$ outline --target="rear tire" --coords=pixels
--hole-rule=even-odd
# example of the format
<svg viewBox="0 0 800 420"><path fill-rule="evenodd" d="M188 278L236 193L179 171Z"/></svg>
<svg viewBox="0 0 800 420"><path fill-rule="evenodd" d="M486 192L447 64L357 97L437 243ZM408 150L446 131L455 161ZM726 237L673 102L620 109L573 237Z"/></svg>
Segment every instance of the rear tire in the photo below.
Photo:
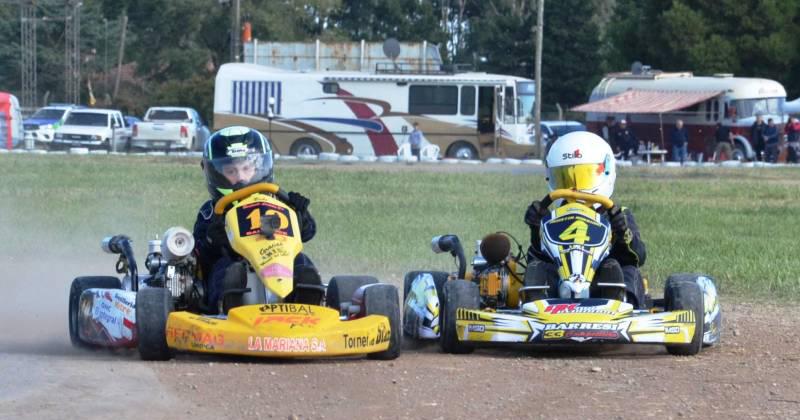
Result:
<svg viewBox="0 0 800 420"><path fill-rule="evenodd" d="M371 276L334 276L330 281L326 291L326 306L341 312L341 303L351 302L354 292L363 285L378 283L378 279Z"/></svg>
<svg viewBox="0 0 800 420"><path fill-rule="evenodd" d="M319 155L322 151L319 143L312 139L306 138L302 138L295 141L290 148L290 155L298 156L301 155Z"/></svg>
<svg viewBox="0 0 800 420"><path fill-rule="evenodd" d="M172 350L167 346L166 337L166 326L169 313L174 310L173 299L169 290L164 288L148 288L138 291L136 299L136 321L139 353L142 360L169 360L173 354Z"/></svg>
<svg viewBox="0 0 800 420"><path fill-rule="evenodd" d="M119 278L108 276L88 276L84 277L78 277L73 280L70 291L69 300L69 311L68 315L69 321L69 329L70 339L73 346L83 348L96 348L96 345L82 341L79 334L80 322L78 322L78 315L80 299L81 294L86 290L94 288L111 289L121 289L121 284Z"/></svg>
<svg viewBox="0 0 800 420"><path fill-rule="evenodd" d="M703 295L700 286L693 282L672 277L667 280L664 293L665 305L665 311L690 310L693 312L695 324L695 330L690 343L686 344L674 344L666 345L667 350L670 354L677 355L696 355L701 350L703 339L703 318L704 314Z"/></svg>
<svg viewBox="0 0 800 420"><path fill-rule="evenodd" d="M449 158L463 159L468 160L472 160L477 159L478 155L477 151L474 146L464 141L457 141L448 148L446 155Z"/></svg>
<svg viewBox="0 0 800 420"><path fill-rule="evenodd" d="M386 351L368 354L367 357L371 359L382 360L390 360L398 358L402 344L402 340L399 299L397 289L395 286L387 284L374 284L364 289L364 302L366 315L380 315L388 317L390 328L390 344Z"/></svg>
<svg viewBox="0 0 800 420"><path fill-rule="evenodd" d="M446 282L443 289L444 293L443 306L440 316L444 316L441 322L441 334L440 343L442 351L446 353L461 354L471 353L475 347L463 343L458 340L456 325L456 316L458 308L471 309L479 309L480 296L477 284L464 280L455 280Z"/></svg>

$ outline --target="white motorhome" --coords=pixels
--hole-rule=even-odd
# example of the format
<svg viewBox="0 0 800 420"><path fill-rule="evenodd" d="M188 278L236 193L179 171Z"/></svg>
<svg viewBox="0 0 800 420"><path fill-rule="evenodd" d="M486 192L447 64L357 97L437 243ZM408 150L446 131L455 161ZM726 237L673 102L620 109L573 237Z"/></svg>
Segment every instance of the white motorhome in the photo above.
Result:
<svg viewBox="0 0 800 420"><path fill-rule="evenodd" d="M650 142L670 150L670 132L678 119L682 119L689 132L689 151L695 154L703 153L709 158L714 147L714 136L717 122L728 128L734 133L736 146L733 157L737 159L754 159L756 143L751 137L751 128L757 116L761 115L765 123L770 117L779 128L787 119L784 109L786 91L780 83L769 79L735 77L731 74L718 74L706 77L696 77L690 72L667 73L646 68L642 71L607 74L592 91L589 102L572 109L587 112L587 125L590 131L600 133L606 118L613 117L618 121L625 118L640 140Z"/></svg>
<svg viewBox="0 0 800 420"><path fill-rule="evenodd" d="M533 80L517 77L483 73L443 73L411 74L393 70L382 73L348 72L309 72L289 71L253 64L230 63L222 66L216 76L214 110L214 129L235 125L251 126L267 134L277 152L283 154L295 154L330 152L360 155L393 155L408 138L415 121L429 142L439 146L443 156L473 159L496 155L525 158L535 152L535 148L527 129L533 107L535 87Z"/></svg>

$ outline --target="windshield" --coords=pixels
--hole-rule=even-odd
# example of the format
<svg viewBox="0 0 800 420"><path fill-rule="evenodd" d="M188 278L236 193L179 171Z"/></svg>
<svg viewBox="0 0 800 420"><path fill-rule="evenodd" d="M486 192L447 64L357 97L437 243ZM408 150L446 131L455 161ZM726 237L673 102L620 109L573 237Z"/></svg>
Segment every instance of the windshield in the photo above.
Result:
<svg viewBox="0 0 800 420"><path fill-rule="evenodd" d="M152 121L153 120L181 121L190 119L186 111L178 110L171 111L169 110L154 110L149 114L148 119Z"/></svg>
<svg viewBox="0 0 800 420"><path fill-rule="evenodd" d="M63 125L89 126L104 127L108 127L108 115L105 114L91 113L71 112L68 116Z"/></svg>
<svg viewBox="0 0 800 420"><path fill-rule="evenodd" d="M518 110L517 114L519 117L519 123L524 123L533 121L533 117L535 98L535 84L532 82L523 82L518 84L518 102L517 100Z"/></svg>
<svg viewBox="0 0 800 420"><path fill-rule="evenodd" d="M760 115L782 115L785 98L781 97L782 98L767 98L753 99L731 100L731 106L735 108L736 116L739 118L745 118Z"/></svg>
<svg viewBox="0 0 800 420"><path fill-rule="evenodd" d="M35 112L31 117L33 119L41 119L58 120L64 115L65 109L42 108Z"/></svg>

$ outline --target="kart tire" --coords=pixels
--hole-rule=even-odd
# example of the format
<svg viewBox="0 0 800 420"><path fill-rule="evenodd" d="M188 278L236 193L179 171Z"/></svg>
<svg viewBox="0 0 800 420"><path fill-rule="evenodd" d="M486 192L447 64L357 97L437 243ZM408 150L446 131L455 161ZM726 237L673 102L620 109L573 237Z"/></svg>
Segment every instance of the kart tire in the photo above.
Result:
<svg viewBox="0 0 800 420"><path fill-rule="evenodd" d="M691 342L687 344L670 344L666 345L667 351L673 355L696 355L701 350L703 339L703 319L704 315L703 294L699 285L690 281L684 281L674 278L670 278L666 281L664 296L666 311L686 310L690 310L694 313L695 329Z"/></svg>
<svg viewBox="0 0 800 420"><path fill-rule="evenodd" d="M397 289L394 285L386 284L374 284L364 289L364 302L366 315L380 315L385 316L389 319L390 329L390 342L389 347L385 351L374 353L370 353L366 356L370 359L383 360L390 360L398 358L402 344L402 328L400 318L400 310L398 293Z"/></svg>
<svg viewBox="0 0 800 420"><path fill-rule="evenodd" d="M721 332L722 314L721 309L710 325L706 325L706 309L705 294L704 292L703 301L703 347L710 347L719 343L721 336ZM713 285L713 277L700 273L679 273L670 275L667 280L667 283L674 282L687 282L699 284L699 280L702 278L708 278ZM706 334L710 335L710 342L706 342ZM716 289L715 284L713 289ZM710 331L715 331L716 333Z"/></svg>
<svg viewBox="0 0 800 420"><path fill-rule="evenodd" d="M443 295L443 289L445 282L449 279L449 274L445 272L435 271L411 271L406 274L404 280L404 290L402 304L403 308L405 308L405 303L408 297L413 282L419 274L428 273L432 275L437 295L441 302ZM407 332L404 324L403 335L408 339L414 340L414 336L413 336ZM404 318L403 323L410 321Z"/></svg>
<svg viewBox="0 0 800 420"><path fill-rule="evenodd" d="M146 288L138 291L136 298L136 322L138 341L138 349L142 360L169 360L173 354L172 350L167 346L166 337L166 326L169 313L174 310L173 298L169 290L164 288Z"/></svg>
<svg viewBox="0 0 800 420"><path fill-rule="evenodd" d="M351 302L354 292L362 286L379 282L377 278L370 276L351 276L344 275L340 276L334 276L329 283L326 292L326 306L342 312L342 303L347 303Z"/></svg>
<svg viewBox="0 0 800 420"><path fill-rule="evenodd" d="M81 348L96 348L99 346L81 341L79 333L78 311L79 309L80 297L85 290L94 288L111 289L121 289L121 284L118 278L110 276L88 276L84 277L78 277L73 280L70 291L69 300L69 312L68 314L70 339L73 346Z"/></svg>
<svg viewBox="0 0 800 420"><path fill-rule="evenodd" d="M445 283L443 290L443 307L440 312L441 322L441 330L440 345L443 352L457 354L465 354L470 353L474 350L473 346L462 343L458 340L456 326L456 319L457 309L461 308L472 309L478 309L480 300L478 285L469 281L463 280L453 280Z"/></svg>

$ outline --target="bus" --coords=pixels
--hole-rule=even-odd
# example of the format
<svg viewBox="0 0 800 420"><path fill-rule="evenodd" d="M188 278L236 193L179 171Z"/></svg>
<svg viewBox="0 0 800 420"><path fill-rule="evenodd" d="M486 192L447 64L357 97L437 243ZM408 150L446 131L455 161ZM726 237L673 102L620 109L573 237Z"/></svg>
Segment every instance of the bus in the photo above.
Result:
<svg viewBox="0 0 800 420"><path fill-rule="evenodd" d="M715 144L714 137L717 123L729 128L735 137L734 160L755 159L756 139L751 139L751 128L757 116L761 115L765 123L771 118L780 130L788 117L785 112L786 91L780 83L768 79L735 77L731 74L716 74L712 76L696 77L690 72L663 72L645 67L644 71L612 73L605 76L593 90L588 103L571 109L586 112L587 128L599 134L607 117L613 117L618 121L625 118L639 140L650 142L672 152L668 137L678 118L682 120L689 133L688 151L697 156L701 154L711 159Z"/></svg>
<svg viewBox="0 0 800 420"><path fill-rule="evenodd" d="M353 71L293 71L246 63L230 63L222 65L215 79L214 115L214 130L233 125L244 125L260 130L269 138L276 153L294 155L329 153L360 155L396 155L399 147L407 140L416 122L427 141L439 147L441 157L465 159L484 159L491 156L525 158L535 154L535 140L529 129L535 96L535 85L533 80L512 76L472 72L404 72L394 67L372 73Z"/></svg>

